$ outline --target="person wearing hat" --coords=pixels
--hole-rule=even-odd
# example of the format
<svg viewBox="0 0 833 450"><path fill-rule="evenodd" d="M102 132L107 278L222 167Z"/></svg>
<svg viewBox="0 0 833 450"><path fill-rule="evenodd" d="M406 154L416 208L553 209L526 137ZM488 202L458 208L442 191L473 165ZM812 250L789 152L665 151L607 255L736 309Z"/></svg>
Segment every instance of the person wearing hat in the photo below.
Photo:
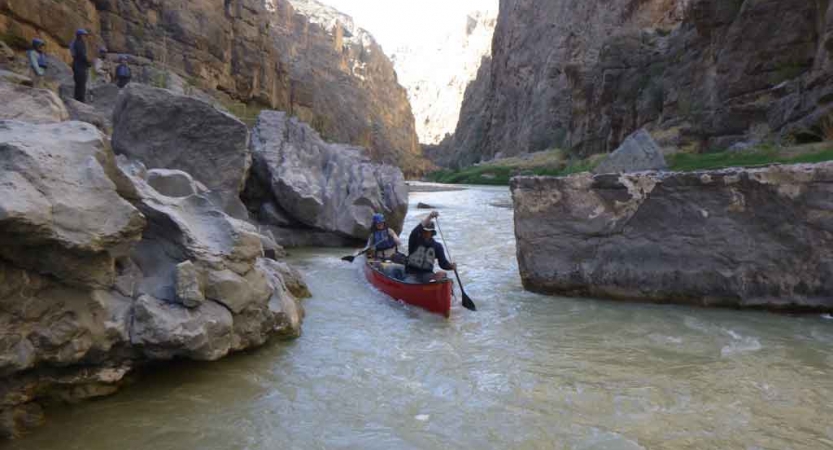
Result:
<svg viewBox="0 0 833 450"><path fill-rule="evenodd" d="M378 213L373 215L372 222L372 232L367 241L367 247L371 256L380 259L391 259L397 253L398 247L401 243L400 239L392 229L388 228L383 214Z"/></svg>
<svg viewBox="0 0 833 450"><path fill-rule="evenodd" d="M438 261L441 268L445 270L455 270L457 265L447 260L443 246L434 239L436 232L433 219L439 216L438 211L432 211L413 229L409 237L409 253L406 265L406 271L411 279L421 283L429 282L444 276L444 272L434 274L434 260Z"/></svg>
<svg viewBox="0 0 833 450"><path fill-rule="evenodd" d="M42 39L36 38L32 42L32 48L27 53L27 57L36 80L45 75L47 67L46 55L44 53L45 43Z"/></svg>
<svg viewBox="0 0 833 450"><path fill-rule="evenodd" d="M132 77L131 71L128 62L128 57L125 55L119 55L119 63L116 69L116 83L119 88L124 88L130 81Z"/></svg>
<svg viewBox="0 0 833 450"><path fill-rule="evenodd" d="M106 47L99 47L99 54L98 58L94 62L94 70L96 77L97 81L104 83L110 83L111 79L111 67L107 59L107 51Z"/></svg>
<svg viewBox="0 0 833 450"><path fill-rule="evenodd" d="M89 70L92 65L88 57L85 37L90 34L85 30L79 28L76 32L75 38L70 45L70 51L73 59L72 66L74 76L75 88L74 96L77 101L84 103L86 100L86 87L89 75Z"/></svg>

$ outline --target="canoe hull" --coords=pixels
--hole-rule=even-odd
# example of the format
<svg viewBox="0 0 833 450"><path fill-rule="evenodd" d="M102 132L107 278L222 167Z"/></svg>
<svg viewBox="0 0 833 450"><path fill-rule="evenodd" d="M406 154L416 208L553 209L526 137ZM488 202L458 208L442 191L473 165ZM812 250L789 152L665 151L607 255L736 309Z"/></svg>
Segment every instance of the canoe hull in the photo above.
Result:
<svg viewBox="0 0 833 450"><path fill-rule="evenodd" d="M380 291L399 301L425 309L433 313L440 314L448 318L450 314L453 283L451 279L425 284L416 284L404 283L396 279L389 277L379 270L372 267L370 263L365 263L364 270L367 280Z"/></svg>

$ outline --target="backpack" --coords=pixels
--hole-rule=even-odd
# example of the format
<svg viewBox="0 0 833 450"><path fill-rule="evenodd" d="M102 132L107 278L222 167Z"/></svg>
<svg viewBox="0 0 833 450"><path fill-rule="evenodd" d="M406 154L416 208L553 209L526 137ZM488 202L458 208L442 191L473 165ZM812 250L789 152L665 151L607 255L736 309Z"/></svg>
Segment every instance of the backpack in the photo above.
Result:
<svg viewBox="0 0 833 450"><path fill-rule="evenodd" d="M117 67L116 72L116 76L119 78L127 78L131 77L131 72L128 66L123 64L122 64Z"/></svg>

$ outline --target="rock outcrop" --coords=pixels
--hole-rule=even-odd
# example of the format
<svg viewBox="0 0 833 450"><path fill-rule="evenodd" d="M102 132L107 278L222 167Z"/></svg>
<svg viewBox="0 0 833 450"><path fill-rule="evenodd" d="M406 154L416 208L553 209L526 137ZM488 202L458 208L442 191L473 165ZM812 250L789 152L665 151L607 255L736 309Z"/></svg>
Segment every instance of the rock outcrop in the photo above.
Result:
<svg viewBox="0 0 833 450"><path fill-rule="evenodd" d="M126 374L147 361L180 358L214 360L231 352L260 345L273 336L298 336L303 311L293 293L308 294L298 272L281 263L265 260L262 237L254 226L227 216L198 183L177 171L149 173L140 162L114 156L100 131L89 124L74 121L46 125L0 120L0 322L0 438L14 435L21 428L37 424L41 417L40 400L71 401L113 393ZM182 177L196 189L192 193L183 188Z"/></svg>
<svg viewBox="0 0 833 450"><path fill-rule="evenodd" d="M705 0L589 1L567 0L502 0L493 43L491 70L481 73L476 83L489 89L471 89L462 107L480 116L475 119L462 116L454 136L446 145L451 165L466 165L492 158L499 153L507 156L560 147L578 156L609 152L618 147L629 134L645 126L661 146L694 151L725 149L738 142L771 137L808 141L821 139L820 122L830 114L829 100L833 92L833 67L830 50L833 3L801 0L765 0L750 2Z"/></svg>
<svg viewBox="0 0 833 450"><path fill-rule="evenodd" d="M115 152L138 160L151 169L178 169L188 173L210 189L238 196L242 189L251 164L251 158L248 146L249 133L245 124L232 116L217 109L209 104L188 96L176 95L169 91L139 84L130 84L118 98L113 117L113 147Z"/></svg>
<svg viewBox="0 0 833 450"><path fill-rule="evenodd" d="M667 165L661 150L648 132L641 128L626 139L621 146L603 160L592 172L599 174L660 170L667 170Z"/></svg>
<svg viewBox="0 0 833 450"><path fill-rule="evenodd" d="M370 35L355 26L349 18L323 6L305 8L314 2L298 2L298 9L287 0L229 0L224 2L203 0L167 0L163 2L137 2L133 0L29 0L0 2L0 35L14 37L24 46L36 36L46 39L48 50L69 62L68 46L76 28L89 28L95 35L95 45L104 44L111 53L133 54L136 80L167 88L174 88L169 71L181 75L179 82L211 93L229 103L237 102L242 116L265 107L287 111L314 125L329 140L361 145L371 149L374 160L398 165L410 173L420 173L425 163L422 159L405 90L399 85L391 63ZM251 107L243 111L241 102Z"/></svg>
<svg viewBox="0 0 833 450"><path fill-rule="evenodd" d="M0 120L19 120L34 123L55 123L69 119L69 113L63 103L54 92L44 89L38 89L6 81L0 79L0 97L4 104L0 112Z"/></svg>
<svg viewBox="0 0 833 450"><path fill-rule="evenodd" d="M833 205L830 200L833 189L833 162L814 165L775 166L761 169L729 169L715 172L578 175L564 178L520 177L512 179L518 261L523 283L526 289L549 294L699 305L833 311Z"/></svg>
<svg viewBox="0 0 833 450"><path fill-rule="evenodd" d="M365 239L370 230L372 213L383 212L393 228L400 230L407 210L407 188L401 170L392 166L372 163L362 148L324 142L318 133L305 124L278 111L263 111L260 116L252 137L253 168L246 194L248 207L261 222L274 227L276 237L289 233L293 225L303 225L335 236L354 239Z"/></svg>

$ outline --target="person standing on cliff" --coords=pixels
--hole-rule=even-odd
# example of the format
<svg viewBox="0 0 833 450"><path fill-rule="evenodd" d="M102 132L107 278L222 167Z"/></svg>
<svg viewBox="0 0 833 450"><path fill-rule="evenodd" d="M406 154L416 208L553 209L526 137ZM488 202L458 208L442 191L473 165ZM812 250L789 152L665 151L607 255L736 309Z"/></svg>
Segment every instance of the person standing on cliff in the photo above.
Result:
<svg viewBox="0 0 833 450"><path fill-rule="evenodd" d="M437 211L432 211L413 229L409 237L409 254L407 259L406 270L410 279L423 283L446 277L444 272L434 273L434 260L438 261L441 268L445 270L456 270L456 264L447 260L443 246L434 239L436 232L433 219L440 215Z"/></svg>
<svg viewBox="0 0 833 450"><path fill-rule="evenodd" d="M32 48L27 53L27 57L34 76L36 88L40 85L40 80L45 76L47 67L46 55L44 53L45 43L42 39L36 38L32 40Z"/></svg>
<svg viewBox="0 0 833 450"><path fill-rule="evenodd" d="M106 83L110 83L112 77L111 72L112 72L110 64L107 58L107 49L103 46L99 48L99 55L94 62L94 70L97 82Z"/></svg>
<svg viewBox="0 0 833 450"><path fill-rule="evenodd" d="M89 70L92 65L88 57L86 43L86 38L89 34L85 29L77 29L75 38L70 45L70 51L73 59L72 66L74 77L75 89L74 94L75 100L85 103L86 99L86 86L89 75Z"/></svg>
<svg viewBox="0 0 833 450"><path fill-rule="evenodd" d="M116 69L116 83L119 88L124 88L130 81L132 77L131 70L128 64L128 57L125 55L119 55L119 63Z"/></svg>

